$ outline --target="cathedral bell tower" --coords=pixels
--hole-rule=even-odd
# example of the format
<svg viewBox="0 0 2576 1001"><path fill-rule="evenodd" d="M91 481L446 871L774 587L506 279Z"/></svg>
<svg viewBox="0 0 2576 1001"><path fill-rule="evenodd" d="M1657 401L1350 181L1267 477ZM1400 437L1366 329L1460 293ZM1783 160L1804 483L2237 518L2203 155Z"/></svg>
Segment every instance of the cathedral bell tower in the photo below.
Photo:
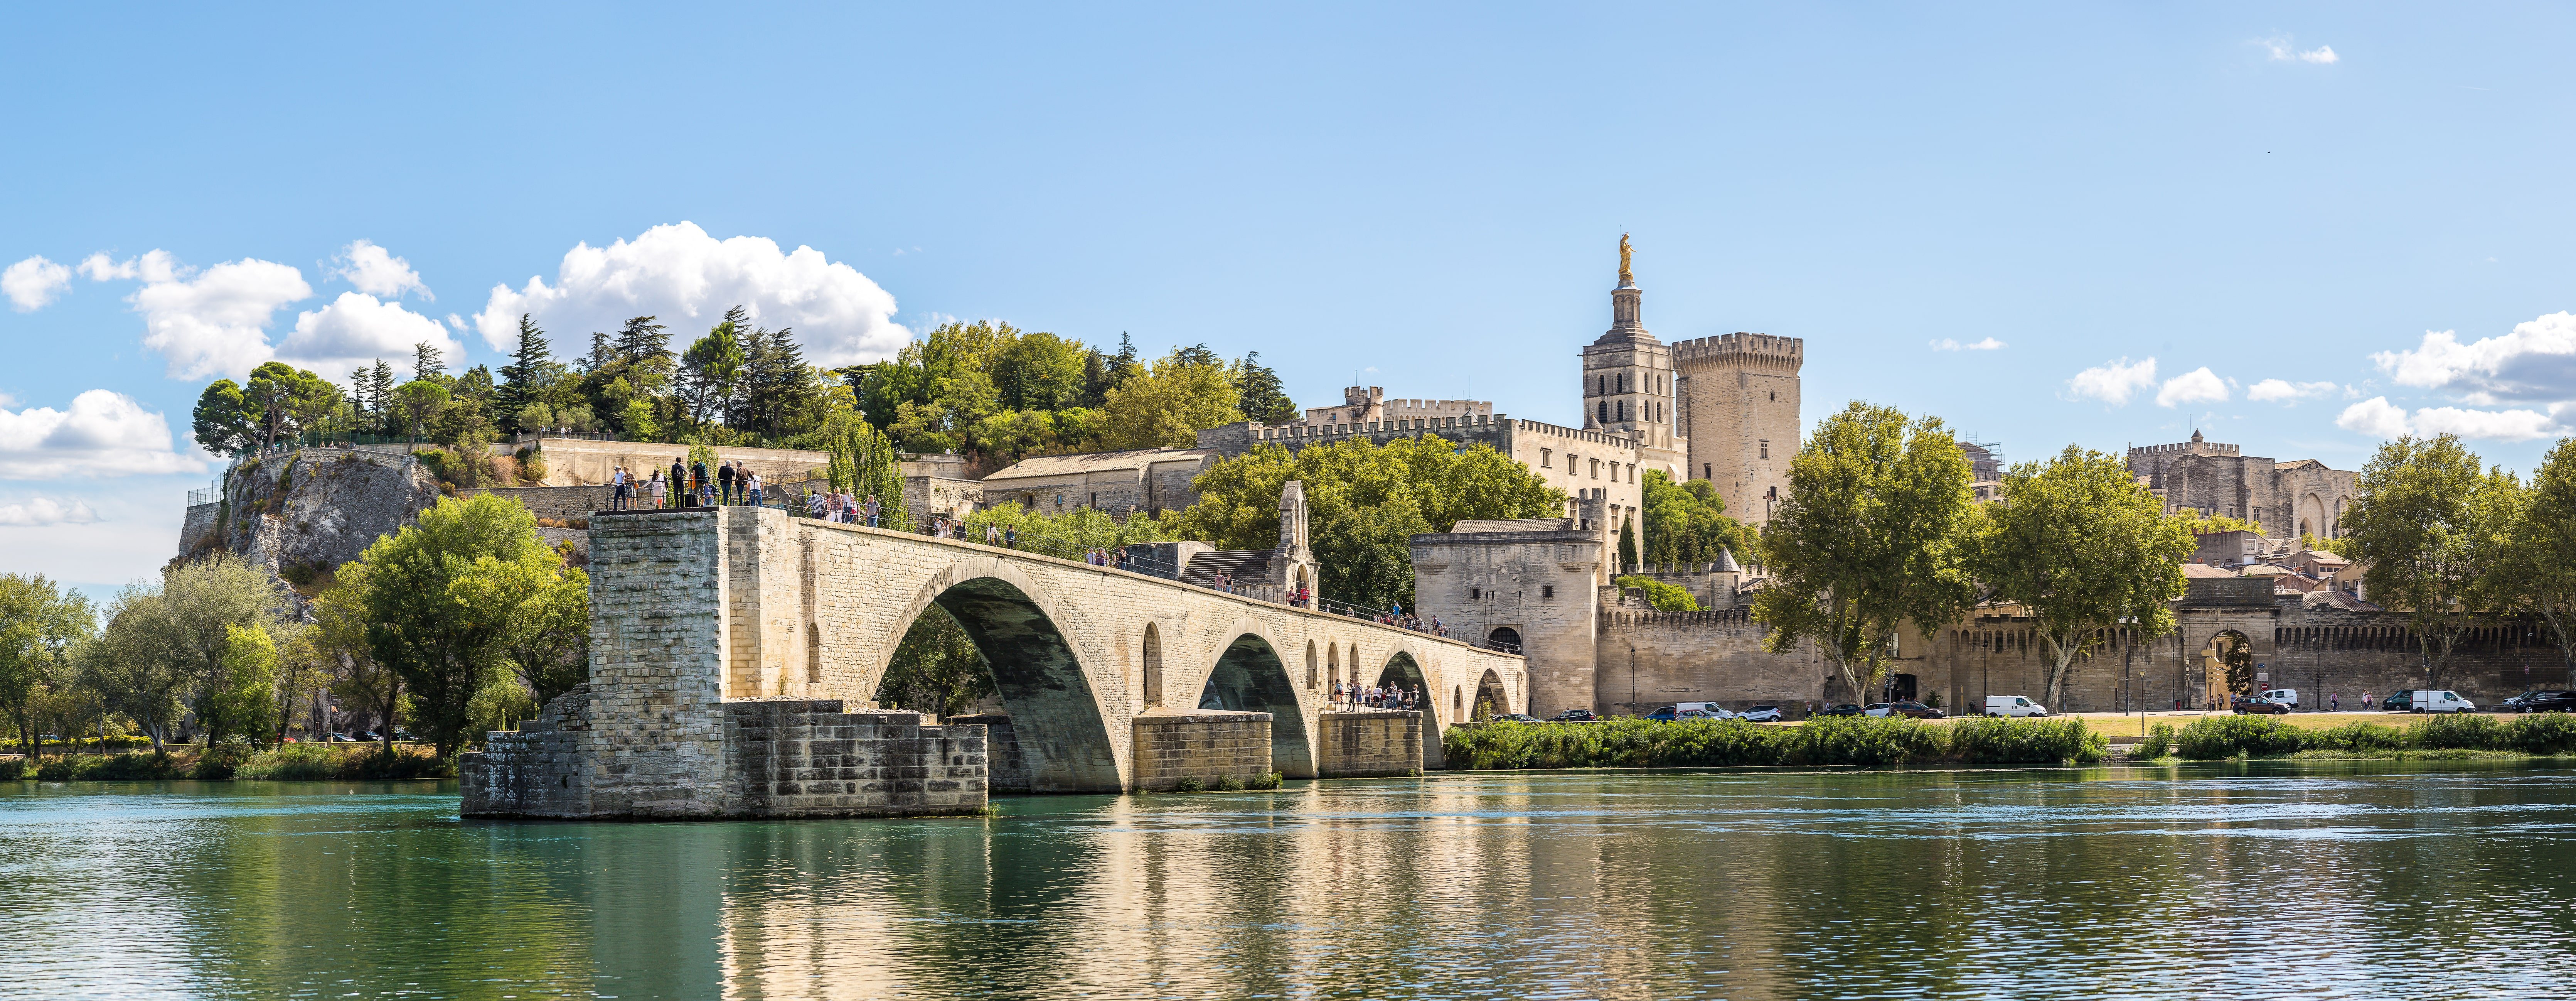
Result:
<svg viewBox="0 0 2576 1001"><path fill-rule="evenodd" d="M1580 352L1583 382L1584 428L1621 435L1636 441L1643 467L1663 470L1678 480L1687 455L1687 445L1674 434L1674 369L1671 349L1645 329L1642 320L1642 291L1635 283L1631 267L1632 248L1627 235L1621 235L1618 284L1612 292L1613 324L1607 332Z"/></svg>

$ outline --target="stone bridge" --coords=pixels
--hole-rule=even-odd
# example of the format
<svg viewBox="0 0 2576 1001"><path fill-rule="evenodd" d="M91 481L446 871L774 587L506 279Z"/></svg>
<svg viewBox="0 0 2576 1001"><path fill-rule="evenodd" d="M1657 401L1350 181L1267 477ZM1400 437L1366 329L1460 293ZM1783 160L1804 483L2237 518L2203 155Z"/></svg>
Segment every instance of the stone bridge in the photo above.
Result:
<svg viewBox="0 0 2576 1001"><path fill-rule="evenodd" d="M919 615L934 602L957 619L990 664L1007 718L987 717L989 740L903 764L877 754L859 780L971 781L976 807L986 780L998 791L1115 792L1164 786L1214 768L1208 778L1271 770L1289 778L1385 773L1386 751L1426 767L1441 767L1441 732L1484 699L1510 713L1527 706L1522 657L1342 615L1298 609L1148 575L1005 548L787 516L776 509L726 508L597 513L591 522L592 621L590 684L466 763L467 813L560 816L657 816L940 811L836 808L787 776L849 778L815 763L834 738L964 741L971 727L926 725L913 714L851 709L872 701L894 650ZM1335 681L1418 687L1426 694L1421 714L1327 712Z"/></svg>

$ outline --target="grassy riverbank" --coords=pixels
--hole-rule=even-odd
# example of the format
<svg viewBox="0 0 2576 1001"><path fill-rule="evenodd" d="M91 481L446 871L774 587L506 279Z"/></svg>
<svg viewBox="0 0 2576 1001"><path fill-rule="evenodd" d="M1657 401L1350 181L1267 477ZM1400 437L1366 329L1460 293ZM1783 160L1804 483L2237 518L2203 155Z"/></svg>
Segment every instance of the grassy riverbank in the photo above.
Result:
<svg viewBox="0 0 2576 1001"><path fill-rule="evenodd" d="M1937 725L1904 718L1834 717L1814 719L1797 726L1756 725L1738 720L1656 722L1632 719L1584 724L1499 723L1449 729L1443 744L1449 767L1469 769L1535 769L1601 767L1705 767L1791 765L1889 766L1942 763L2043 763L2100 761L2107 753L2104 738L2077 719L1966 719Z"/></svg>
<svg viewBox="0 0 2576 1001"><path fill-rule="evenodd" d="M2576 716L2552 713L2513 717L2505 722L2489 715L2444 715L2415 719L2402 726L2370 722L2351 722L2329 727L2302 726L2294 717L2254 716L2210 716L2177 728L2169 724L2156 724L2132 752L2135 759L2221 760L2230 758L2335 757L2457 757L2491 755L2525 755L2546 756L2576 754Z"/></svg>
<svg viewBox="0 0 2576 1001"><path fill-rule="evenodd" d="M245 746L223 746L210 753L200 746L180 745L164 752L139 751L113 755L91 755L45 758L32 769L23 758L0 759L0 781L138 781L182 779L205 780L385 780L452 777L453 766L416 745L396 744L390 757L377 745L286 744L255 753Z"/></svg>

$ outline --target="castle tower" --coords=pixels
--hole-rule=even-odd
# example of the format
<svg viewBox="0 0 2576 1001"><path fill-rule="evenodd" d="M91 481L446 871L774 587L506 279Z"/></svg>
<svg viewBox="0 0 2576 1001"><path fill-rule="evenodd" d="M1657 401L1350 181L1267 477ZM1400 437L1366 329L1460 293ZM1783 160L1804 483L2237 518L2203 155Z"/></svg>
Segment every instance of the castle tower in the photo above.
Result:
<svg viewBox="0 0 2576 1001"><path fill-rule="evenodd" d="M1788 491L1788 465L1800 444L1800 371L1804 360L1801 339L1742 332L1678 342L1670 347L1677 374L1677 429L1687 444L1687 476L1712 480L1730 515L1749 524L1765 523Z"/></svg>
<svg viewBox="0 0 2576 1001"><path fill-rule="evenodd" d="M1688 446L1675 434L1675 375L1672 351L1642 325L1642 291L1633 280L1629 239L1623 234L1620 245L1619 283L1613 291L1613 325L1580 353L1583 385L1584 428L1624 435L1638 443L1642 471L1659 468L1680 479Z"/></svg>

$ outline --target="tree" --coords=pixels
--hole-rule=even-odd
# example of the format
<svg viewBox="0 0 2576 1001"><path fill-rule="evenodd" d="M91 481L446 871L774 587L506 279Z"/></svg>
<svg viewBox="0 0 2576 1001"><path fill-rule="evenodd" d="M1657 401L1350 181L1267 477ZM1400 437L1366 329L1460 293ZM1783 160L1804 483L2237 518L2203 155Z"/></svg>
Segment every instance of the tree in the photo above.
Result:
<svg viewBox="0 0 2576 1001"><path fill-rule="evenodd" d="M669 359L671 355L666 327L655 322L656 316L640 316L629 319L614 338L614 353L617 358L629 364Z"/></svg>
<svg viewBox="0 0 2576 1001"><path fill-rule="evenodd" d="M240 394L263 448L272 446L279 437L300 431L305 421L336 406L338 391L324 379L280 362L266 362L254 369Z"/></svg>
<svg viewBox="0 0 2576 1001"><path fill-rule="evenodd" d="M1000 352L993 374L1001 407L1008 411L1051 411L1069 409L1082 405L1086 356L1079 344L1047 332L1022 333Z"/></svg>
<svg viewBox="0 0 2576 1001"><path fill-rule="evenodd" d="M75 591L68 591L41 575L0 574L0 707L18 727L28 761L37 761L41 751L34 709L45 692L70 683L69 652L95 629L95 617L89 599Z"/></svg>
<svg viewBox="0 0 2576 1001"><path fill-rule="evenodd" d="M164 599L158 586L136 583L122 589L106 610L106 627L91 641L82 645L75 654L80 685L100 694L107 708L138 723L151 738L157 751L162 749L183 709L180 698L192 679L184 663L164 655L155 626L166 614L160 604Z"/></svg>
<svg viewBox="0 0 2576 1001"><path fill-rule="evenodd" d="M2363 471L2360 494L2342 521L2350 558L2367 566L2365 579L2371 600L2406 614L2430 686L2441 687L2441 670L2484 602L2510 600L2501 577L2520 488L2509 473L2481 473L2481 459L2466 450L2457 436L2446 434L2427 439L2404 436L2382 445Z"/></svg>
<svg viewBox="0 0 2576 1001"><path fill-rule="evenodd" d="M1277 373L1269 367L1258 364L1258 351L1248 353L1235 367L1240 410L1251 421L1266 423L1284 423L1296 420L1301 413L1287 393Z"/></svg>
<svg viewBox="0 0 2576 1001"><path fill-rule="evenodd" d="M283 611L292 601L279 583L266 571L225 553L166 570L156 595L145 589L129 589L135 600L122 600L114 625L121 633L117 653L152 662L136 670L131 684L118 687L118 694L150 707L167 677L209 734L209 746L230 732L230 717L219 701L229 689L230 675L225 657L232 649L232 629L239 627L274 632L281 628Z"/></svg>
<svg viewBox="0 0 2576 1001"><path fill-rule="evenodd" d="M464 499L449 498L421 513L416 523L369 546L360 560L368 647L375 660L395 672L415 699L415 712L442 757L450 757L466 742L472 698L488 683L512 634L512 611L489 600L506 590L477 586L470 577L486 557L503 563L560 560L537 536L533 516L519 502L487 494Z"/></svg>
<svg viewBox="0 0 2576 1001"><path fill-rule="evenodd" d="M203 391L192 413L194 439L209 452L226 455L239 455L250 451L257 438L256 427L259 421L238 385L228 379L217 379Z"/></svg>
<svg viewBox="0 0 2576 1001"><path fill-rule="evenodd" d="M1721 552L1750 554L1745 543L1746 531L1738 521L1724 514L1724 503L1711 480L1694 479L1676 483L1663 470L1649 470L1642 476L1642 513L1644 520L1641 558L1648 565L1717 563Z"/></svg>
<svg viewBox="0 0 2576 1001"><path fill-rule="evenodd" d="M276 723L276 695L279 678L279 657L274 635L258 625L227 625L220 674L212 681L197 705L200 722L207 728L209 749L221 742L222 736L239 731L258 746Z"/></svg>
<svg viewBox="0 0 2576 1001"><path fill-rule="evenodd" d="M416 380L399 386L396 393L409 448L416 448L420 432L448 406L450 398L448 389L436 381Z"/></svg>
<svg viewBox="0 0 2576 1001"><path fill-rule="evenodd" d="M1986 508L1986 527L1976 551L1975 573L1997 599L2022 605L2051 660L2044 703L2059 706L2076 657L2102 647L2110 631L2127 627L2142 639L2162 636L2175 628L2170 602L2185 592L2180 566L2197 547L2182 519L2165 516L2161 501L2139 483L2120 458L2071 445L2046 464L2018 463L2003 477L2001 501Z"/></svg>
<svg viewBox="0 0 2576 1001"><path fill-rule="evenodd" d="M415 344L414 381L438 380L444 377L443 350L434 342L424 341Z"/></svg>
<svg viewBox="0 0 2576 1001"><path fill-rule="evenodd" d="M721 418L732 405L738 379L744 366L744 353L730 315L681 355L678 381L684 405L692 425L702 425L712 418Z"/></svg>
<svg viewBox="0 0 2576 1001"><path fill-rule="evenodd" d="M1632 572L1638 565L1639 552L1635 528L1635 519L1623 520L1620 527L1617 556L1620 572Z"/></svg>
<svg viewBox="0 0 2576 1001"><path fill-rule="evenodd" d="M1461 449L1434 435L1376 444L1359 438L1295 450L1268 444L1218 464L1195 481L1200 500L1165 526L1175 537L1204 540L1227 549L1270 549L1278 542L1280 493L1289 480L1301 481L1309 510L1310 539L1322 568L1321 593L1337 600L1380 608L1391 602L1413 604L1410 535L1451 529L1458 520L1561 516L1566 498L1525 467L1480 443Z"/></svg>
<svg viewBox="0 0 2576 1001"><path fill-rule="evenodd" d="M1929 416L1913 422L1898 410L1855 401L1844 411L1824 420L1790 463L1790 494L1775 511L1759 540L1771 584L1757 595L1753 615L1769 628L1764 647L1777 654L1812 640L1854 697L1874 687L1906 620L1937 626L1957 619L1974 597L1967 565L1977 518L1968 463L1942 422Z"/></svg>
<svg viewBox="0 0 2576 1001"><path fill-rule="evenodd" d="M2514 544L2509 547L2509 578L2514 584L2513 602L2547 622L2569 668L2570 685L2576 685L2576 439L2561 439L2532 476L2512 537Z"/></svg>
<svg viewBox="0 0 2576 1001"><path fill-rule="evenodd" d="M882 525L906 530L911 526L904 507L900 456L890 439L854 415L840 421L827 438L827 477L835 491L849 493L863 500L872 496L879 500Z"/></svg>
<svg viewBox="0 0 2576 1001"><path fill-rule="evenodd" d="M540 707L587 680L587 646L589 622L588 579L582 569L567 567L557 554L531 552L511 561L483 555L450 586L459 606L499 616L502 622L497 648Z"/></svg>
<svg viewBox="0 0 2576 1001"><path fill-rule="evenodd" d="M975 702L997 691L989 665L960 624L941 607L933 603L921 611L890 657L875 698L882 704L897 708L907 707L942 716L960 714Z"/></svg>
<svg viewBox="0 0 2576 1001"><path fill-rule="evenodd" d="M1650 605L1660 611L1702 611L1694 596L1687 589L1644 576L1622 576L1614 579L1613 584L1622 589L1634 588L1644 591Z"/></svg>
<svg viewBox="0 0 2576 1001"><path fill-rule="evenodd" d="M401 677L375 660L366 632L368 580L363 562L345 563L336 574L336 583L317 596L313 605L312 642L318 651L338 664L330 686L334 695L347 704L365 707L382 718L380 754L391 757L392 734L405 700Z"/></svg>
<svg viewBox="0 0 2576 1001"><path fill-rule="evenodd" d="M553 361L546 336L527 313L519 321L518 341L510 364L503 367L500 374L504 381L498 399L498 407L506 430L514 434L529 430L518 423L517 417L531 405L540 402L541 394L560 372L561 366Z"/></svg>
<svg viewBox="0 0 2576 1001"><path fill-rule="evenodd" d="M777 439L805 426L815 416L822 383L814 369L806 365L791 329L772 330L755 327L746 341L736 424L768 439Z"/></svg>
<svg viewBox="0 0 2576 1001"><path fill-rule="evenodd" d="M1111 449L1139 449L1195 446L1197 430L1216 427L1242 420L1234 379L1222 364L1208 364L1185 351L1176 350L1143 373L1132 375L1108 391L1105 406L1107 436L1104 445Z"/></svg>

